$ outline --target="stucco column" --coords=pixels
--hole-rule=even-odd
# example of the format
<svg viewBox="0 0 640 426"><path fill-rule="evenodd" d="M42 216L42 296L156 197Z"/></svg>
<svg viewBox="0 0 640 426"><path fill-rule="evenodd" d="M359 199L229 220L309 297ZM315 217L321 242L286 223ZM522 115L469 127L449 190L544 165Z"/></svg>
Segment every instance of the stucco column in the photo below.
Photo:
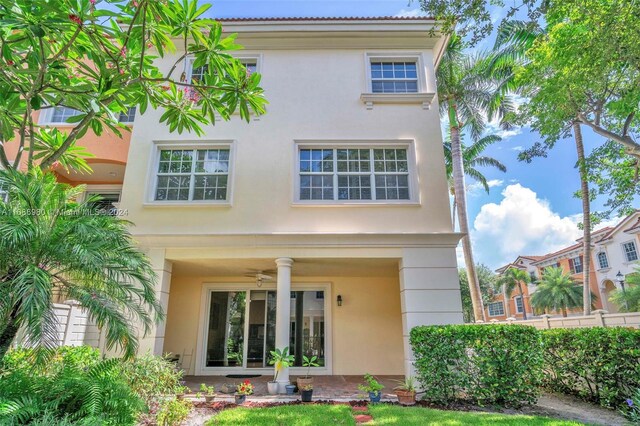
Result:
<svg viewBox="0 0 640 426"><path fill-rule="evenodd" d="M402 323L403 327L404 357L404 367L405 375L415 376L413 351L409 342L410 330L418 325L432 325L459 324L463 322L462 306L455 251L455 247L434 247L432 248L407 248L403 250L403 255L399 267Z"/></svg>
<svg viewBox="0 0 640 426"><path fill-rule="evenodd" d="M290 325L291 281L291 270L293 263L292 258L279 258L275 260L277 267L277 282L276 305L276 322L275 347L278 349L288 348L290 340ZM285 368L278 374L279 392L283 393L285 390L284 386L289 383L289 369Z"/></svg>
<svg viewBox="0 0 640 426"><path fill-rule="evenodd" d="M165 260L165 249L151 249L146 253L151 262L152 267L157 276L156 287L156 295L162 307L165 314L165 319L159 323L155 324L148 335L140 340L139 354L144 354L148 352L159 356L163 354L165 332L170 288L172 271L172 262Z"/></svg>

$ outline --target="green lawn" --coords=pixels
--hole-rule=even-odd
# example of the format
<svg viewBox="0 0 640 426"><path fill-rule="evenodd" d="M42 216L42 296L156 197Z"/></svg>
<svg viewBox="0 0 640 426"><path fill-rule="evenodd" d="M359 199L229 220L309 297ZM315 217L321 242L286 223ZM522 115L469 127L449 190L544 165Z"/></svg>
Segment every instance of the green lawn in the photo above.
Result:
<svg viewBox="0 0 640 426"><path fill-rule="evenodd" d="M582 424L577 422L558 420L541 417L530 416L444 411L415 407L410 408L382 404L370 406L369 412L375 418L371 425L380 426L394 425L403 426L419 425L450 426L480 425L515 426L525 425L540 426L576 426ZM277 425L313 426L322 425L355 425L350 407L343 405L297 405L293 406L281 406L269 408L238 408L225 410L213 417L206 425L224 425L270 426Z"/></svg>

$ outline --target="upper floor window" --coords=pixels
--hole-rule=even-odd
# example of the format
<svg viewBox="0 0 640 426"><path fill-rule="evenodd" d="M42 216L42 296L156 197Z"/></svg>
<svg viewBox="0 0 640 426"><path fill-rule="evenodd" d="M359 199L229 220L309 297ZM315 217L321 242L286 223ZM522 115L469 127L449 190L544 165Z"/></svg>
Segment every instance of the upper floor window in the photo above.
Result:
<svg viewBox="0 0 640 426"><path fill-rule="evenodd" d="M126 112L121 112L119 115L119 122L129 124L133 123L136 115L136 107L129 107Z"/></svg>
<svg viewBox="0 0 640 426"><path fill-rule="evenodd" d="M570 269L572 274L576 274L584 272L583 271L583 265L582 258L583 257L579 256L572 259L569 259L569 263Z"/></svg>
<svg viewBox="0 0 640 426"><path fill-rule="evenodd" d="M520 296L516 296L514 299L516 310L517 313L523 313L524 311L524 307L523 298Z"/></svg>
<svg viewBox="0 0 640 426"><path fill-rule="evenodd" d="M81 111L76 110L72 108L61 106L54 107L49 120L52 123L67 123L67 120L72 117L81 114Z"/></svg>
<svg viewBox="0 0 640 426"><path fill-rule="evenodd" d="M417 61L382 61L372 60L371 65L371 89L373 93L414 93L418 92L418 86Z"/></svg>
<svg viewBox="0 0 640 426"><path fill-rule="evenodd" d="M298 165L298 200L327 200L338 201L361 200L410 200L410 178L408 152L408 148L343 148L299 148Z"/></svg>
<svg viewBox="0 0 640 426"><path fill-rule="evenodd" d="M605 252L599 252L597 255L597 257L599 265L599 269L604 269L609 267L609 265L607 255Z"/></svg>
<svg viewBox="0 0 640 426"><path fill-rule="evenodd" d="M229 179L230 148L226 148L178 149L161 149L156 171L156 182L154 194L154 201L228 201Z"/></svg>
<svg viewBox="0 0 640 426"><path fill-rule="evenodd" d="M208 65L204 65L199 67L192 67L189 82L190 80L192 84L196 84L202 82L204 77L208 70ZM257 59L253 58L254 59L246 58L241 58L240 61L245 67L250 75L257 71Z"/></svg>
<svg viewBox="0 0 640 426"><path fill-rule="evenodd" d="M501 316L505 314L503 302L497 301L499 302L493 302L488 304L488 310L489 316Z"/></svg>
<svg viewBox="0 0 640 426"><path fill-rule="evenodd" d="M91 202L91 206L96 210L101 213L110 215L114 215L118 212L116 206L120 201L120 192L104 193L95 192L87 193L87 197L91 197L96 196L100 198Z"/></svg>
<svg viewBox="0 0 640 426"><path fill-rule="evenodd" d="M638 255L636 247L635 242L631 241L622 244L625 257L626 261L628 262L632 262L638 260Z"/></svg>

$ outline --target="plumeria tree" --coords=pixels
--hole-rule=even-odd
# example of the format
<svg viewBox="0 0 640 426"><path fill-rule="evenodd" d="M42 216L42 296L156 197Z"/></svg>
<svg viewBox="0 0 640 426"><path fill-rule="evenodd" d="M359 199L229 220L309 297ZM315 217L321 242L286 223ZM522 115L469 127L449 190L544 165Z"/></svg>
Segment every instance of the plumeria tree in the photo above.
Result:
<svg viewBox="0 0 640 426"><path fill-rule="evenodd" d="M261 75L248 73L242 63L231 54L241 46L235 44L235 35L224 35L221 24L204 16L211 4L198 5L198 0L0 0L0 144L0 164L4 169L17 168L24 159L30 168L37 164L47 170L58 161L66 159L76 166L82 166L82 162L72 149L78 139L89 131L99 135L107 129L118 135L127 128L118 123L118 115L136 106L142 114L149 108L161 108L163 112L160 121L168 126L170 131L203 133L203 127L214 123L217 115L225 119L238 110L242 119L249 120L250 113L263 114L266 101L259 85ZM67 132L39 126L36 115L54 107L69 107L79 112L67 120L72 125ZM203 67L202 77L196 81L187 80L187 68L191 60L194 67ZM7 144L11 142L19 144L15 158L8 158Z"/></svg>

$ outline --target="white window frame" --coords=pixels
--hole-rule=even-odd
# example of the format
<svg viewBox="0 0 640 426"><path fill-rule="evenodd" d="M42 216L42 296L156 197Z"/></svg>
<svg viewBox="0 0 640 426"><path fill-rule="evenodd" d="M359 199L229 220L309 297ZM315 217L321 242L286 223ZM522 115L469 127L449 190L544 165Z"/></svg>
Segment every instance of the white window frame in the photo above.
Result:
<svg viewBox="0 0 640 426"><path fill-rule="evenodd" d="M60 122L56 122L52 121L55 107L51 106L40 110L40 114L38 120L38 124L42 125L63 126L67 126L72 127L77 125L77 123ZM64 108L73 109L68 107L60 106ZM82 114L82 112L79 113Z"/></svg>
<svg viewBox="0 0 640 426"><path fill-rule="evenodd" d="M490 317L504 316L505 314L504 303L501 301L496 301L488 304L487 307L488 313ZM500 305L502 313L492 314L491 311L491 306L497 306L495 305Z"/></svg>
<svg viewBox="0 0 640 426"><path fill-rule="evenodd" d="M631 240L621 243L621 246L624 258L625 259L625 263L629 263L638 261L640 258L638 251L637 245L634 240ZM636 259L630 260L628 256L628 253L625 247L628 244L633 244L635 255L636 253Z"/></svg>
<svg viewBox="0 0 640 426"><path fill-rule="evenodd" d="M514 298L514 302L516 313L524 313L525 307L524 301L524 297L519 296L515 296ZM522 304L522 309L519 309L518 299L520 299Z"/></svg>
<svg viewBox="0 0 640 426"><path fill-rule="evenodd" d="M605 251L601 251L597 253L596 256L598 263L599 269L601 270L610 268L608 257L606 252ZM603 255L604 256L604 260L606 263L606 265L604 267L602 264L601 257L599 256Z"/></svg>
<svg viewBox="0 0 640 426"><path fill-rule="evenodd" d="M204 375L239 374L261 374L266 375L273 374L273 367L263 368L223 367L206 367L205 356L207 341L207 332L206 327L209 316L210 302L210 295L212 291L233 291L266 290L277 290L277 283L264 283L260 289L256 288L255 283L216 283L206 282L202 284L200 310L195 358L195 375ZM333 360L332 311L333 305L332 286L329 282L301 283L292 280L291 291L324 291L324 308L325 360L324 366L311 368L310 375L333 375ZM290 374L295 375L302 375L307 373L307 367L290 367ZM248 315L245 314L245 325L249 320ZM246 359L246 344L243 359ZM245 310L250 306L247 302Z"/></svg>
<svg viewBox="0 0 640 426"><path fill-rule="evenodd" d="M234 55L234 59L235 58L239 60L244 64L251 62L256 62L256 73L262 74L261 67L262 69L262 55L260 54L243 53L243 54ZM186 72L186 81L191 82L192 77L193 65L195 58L190 56L188 59L188 64Z"/></svg>
<svg viewBox="0 0 640 426"><path fill-rule="evenodd" d="M138 109L137 106L134 106L129 108L128 107L127 111L119 113L118 116L118 122L122 124L133 124L138 113ZM120 119L123 113L128 119L128 110L131 109L132 107L135 111L134 112L134 119L131 121L120 121Z"/></svg>
<svg viewBox="0 0 640 426"><path fill-rule="evenodd" d="M292 204L296 206L341 205L357 206L394 205L420 205L416 156L414 140L393 140L377 141L355 140L345 141L305 141L299 140L294 142L293 163L293 191ZM300 200L300 170L299 153L301 149L386 149L407 149L409 199L395 200L340 200L336 199L328 200ZM337 181L338 175L336 166L337 158L334 158L333 184L334 194L338 187ZM373 198L374 187L372 183L371 189ZM371 176L375 174L372 169Z"/></svg>
<svg viewBox="0 0 640 426"><path fill-rule="evenodd" d="M582 260L580 256L576 256L576 257L571 258L571 267L572 265L571 272L573 274L578 274L583 272L584 270L584 265ZM580 267L580 271L577 270L576 265L576 261L577 259L577 263Z"/></svg>
<svg viewBox="0 0 640 426"><path fill-rule="evenodd" d="M409 96L428 92L425 67L426 61L422 52L366 52L365 57L366 85L364 92L369 94L378 95L382 95ZM417 70L417 92L399 93L374 93L372 86L372 75L371 66L372 62L380 62L415 62Z"/></svg>
<svg viewBox="0 0 640 426"><path fill-rule="evenodd" d="M197 206L232 206L233 194L235 183L234 174L235 166L235 141L227 140L222 141L185 141L181 142L175 141L154 141L152 146L147 183L147 193L145 197L146 201L143 205L148 207L161 206L174 206L178 207ZM227 175L227 196L226 200L155 200L155 196L158 177L158 166L160 159L161 150L173 150L175 149L184 150L229 149L229 169ZM190 198L193 190L193 178L190 187Z"/></svg>

